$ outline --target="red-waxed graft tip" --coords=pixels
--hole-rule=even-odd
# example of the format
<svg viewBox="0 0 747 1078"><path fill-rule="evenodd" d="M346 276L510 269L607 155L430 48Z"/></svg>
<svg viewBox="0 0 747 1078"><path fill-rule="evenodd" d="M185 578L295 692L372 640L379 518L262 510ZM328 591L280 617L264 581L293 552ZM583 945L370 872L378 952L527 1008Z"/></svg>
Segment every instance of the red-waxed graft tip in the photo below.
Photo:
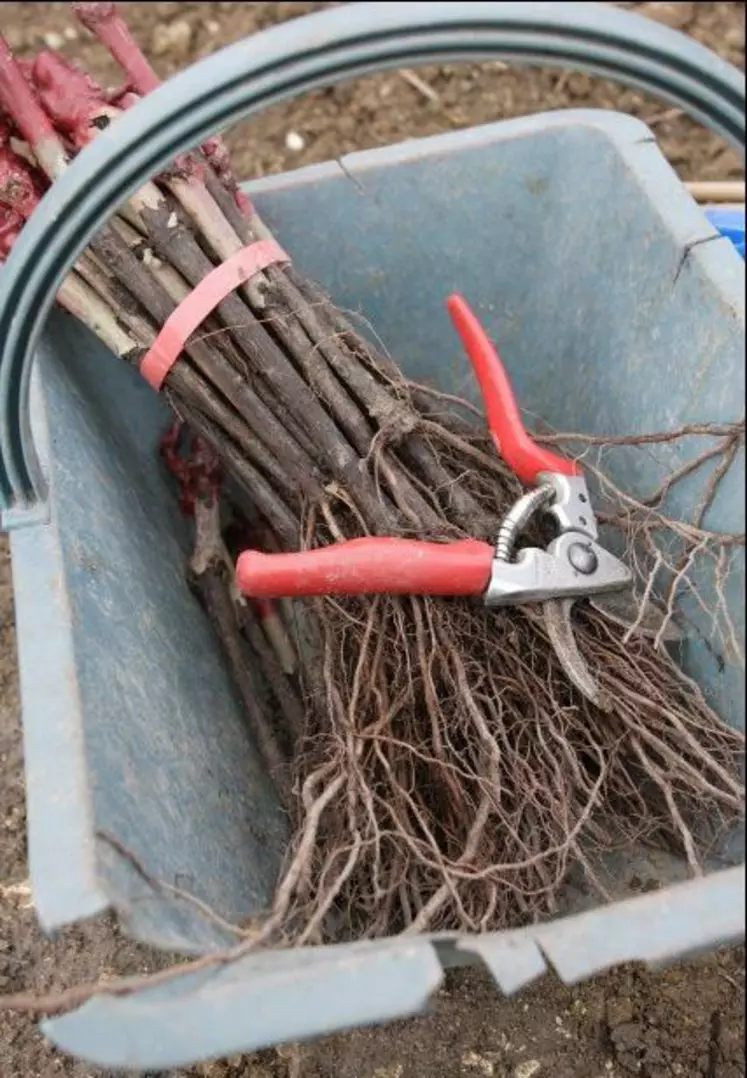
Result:
<svg viewBox="0 0 747 1078"><path fill-rule="evenodd" d="M89 3L72 3L71 7L78 18L91 32L96 32L96 28L103 23L109 22L112 18L116 18L116 2L91 2Z"/></svg>
<svg viewBox="0 0 747 1078"><path fill-rule="evenodd" d="M119 91L119 97L100 88L93 83L96 88L94 93L95 107L87 109L81 105L76 126L71 128L77 147L81 148L96 136L91 130L92 126L100 130L121 113L130 109L141 101L142 97L127 87ZM67 88L60 88L61 77L58 66L63 63L56 54L52 54L55 64L55 75L56 81L53 88L50 83L49 97L45 97L45 91L40 89L40 94L48 111L54 116L59 127L63 127L73 116L75 105ZM174 173L192 177L201 183L204 179L205 168L191 155L183 154L176 158L168 171ZM57 115L61 108L67 115Z"/></svg>
<svg viewBox="0 0 747 1078"><path fill-rule="evenodd" d="M72 3L72 9L79 21L101 41L127 75L130 88L143 97L160 87L161 82L119 14L115 3L91 2ZM248 197L241 192L232 171L228 152L222 139L216 137L207 140L202 147L202 151L220 180L234 195L237 204L248 219L253 215L253 207ZM196 174L194 166L185 158L180 158L176 166L188 173ZM128 108L126 104L117 102L120 108Z"/></svg>
<svg viewBox="0 0 747 1078"><path fill-rule="evenodd" d="M219 460L211 447L200 436L192 436L190 445L185 448L186 457L182 452L182 444L185 439L184 423L180 420L176 420L160 441L160 453L166 466L175 479L179 488L179 504L184 515L193 516L197 499L208 504L214 503L218 499L222 480L222 471Z"/></svg>
<svg viewBox="0 0 747 1078"><path fill-rule="evenodd" d="M57 126L70 134L78 148L82 148L96 136L92 128L101 129L121 113L130 109L143 99L127 86L117 91L105 91L87 75L69 67L54 53L42 53L38 59L39 68L37 76L40 97L46 109L55 119ZM204 178L204 170L191 155L180 155L173 163L169 171L193 177L200 183ZM89 91L80 83L80 95L76 94L75 76L86 79L90 87Z"/></svg>
<svg viewBox="0 0 747 1078"><path fill-rule="evenodd" d="M43 177L7 145L0 144L0 260L7 258L25 223L33 213L44 193Z"/></svg>
<svg viewBox="0 0 747 1078"><path fill-rule="evenodd" d="M114 58L126 73L133 89L144 96L156 89L160 84L158 77L146 58L141 51L125 23L117 12L117 5L113 3L72 3L72 10L81 23L95 35L108 49Z"/></svg>
<svg viewBox="0 0 747 1078"><path fill-rule="evenodd" d="M46 139L55 137L53 126L36 101L24 73L24 69L15 59L5 39L0 34L0 100L3 108L13 120L27 141L33 146Z"/></svg>
<svg viewBox="0 0 747 1078"><path fill-rule="evenodd" d="M193 479L195 496L210 504L218 499L222 482L222 469L217 455L210 445L201 437L195 435L192 445Z"/></svg>
<svg viewBox="0 0 747 1078"><path fill-rule="evenodd" d="M29 165L23 161L7 146L1 146L0 151L0 206L18 215L22 221L28 220L38 204L44 192L41 179Z"/></svg>
<svg viewBox="0 0 747 1078"><path fill-rule="evenodd" d="M139 94L134 93L128 85L122 90L115 93L110 99L109 103L123 112L135 106L142 99Z"/></svg>
<svg viewBox="0 0 747 1078"><path fill-rule="evenodd" d="M140 99L137 96L133 95L128 81L123 86L106 88L104 91L104 98L106 103L123 111L132 105L126 103L131 97L135 97L131 104Z"/></svg>
<svg viewBox="0 0 747 1078"><path fill-rule="evenodd" d="M57 135L52 124L39 103L24 73L24 68L17 63L5 39L0 34L0 104L30 146L37 160L46 174L52 178L57 178L65 167L67 161L63 145Z"/></svg>
<svg viewBox="0 0 747 1078"><path fill-rule="evenodd" d="M244 206L238 197L240 193L233 172L229 153L223 140L219 138L210 138L203 143L201 149L218 177L224 185L236 195L240 208L244 209L252 205L243 194Z"/></svg>
<svg viewBox="0 0 747 1078"><path fill-rule="evenodd" d="M4 261L8 256L14 244L21 232L24 224L22 217L16 212L4 205L0 205L0 261Z"/></svg>
<svg viewBox="0 0 747 1078"><path fill-rule="evenodd" d="M32 77L40 100L47 115L51 117L57 129L73 137L74 141L90 141L86 130L106 106L103 91L88 74L68 63L54 52L44 51L38 55L33 65Z"/></svg>
<svg viewBox="0 0 747 1078"><path fill-rule="evenodd" d="M184 515L191 516L194 510L194 506L190 488L190 473L188 463L180 453L183 429L183 422L177 418L172 426L162 437L159 448L161 456L167 468L176 481L179 489L179 500L180 508Z"/></svg>

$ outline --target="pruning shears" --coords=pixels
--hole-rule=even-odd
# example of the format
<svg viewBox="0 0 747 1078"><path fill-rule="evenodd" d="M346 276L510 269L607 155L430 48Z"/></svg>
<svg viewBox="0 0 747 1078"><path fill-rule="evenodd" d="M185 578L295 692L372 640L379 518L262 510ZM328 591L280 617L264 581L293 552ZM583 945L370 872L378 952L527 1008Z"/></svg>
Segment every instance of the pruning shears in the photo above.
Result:
<svg viewBox="0 0 747 1078"><path fill-rule="evenodd" d="M322 548L294 553L267 554L249 550L239 556L236 572L239 590L251 598L265 598L388 594L393 595L469 596L481 599L488 607L542 603L549 637L570 679L592 702L603 706L602 692L577 648L571 622L572 606L577 600L587 598L604 611L606 596L614 601L608 609L613 620L626 620L615 597L633 586L631 569L601 545L587 484L579 464L536 443L526 431L506 370L493 344L465 300L455 293L446 305L478 380L492 437L499 454L529 490L518 499L501 523L495 544L470 539L441 543L391 537L366 537L334 543ZM545 549L530 547L514 553L516 541L534 515L542 511L554 516L558 534Z"/></svg>

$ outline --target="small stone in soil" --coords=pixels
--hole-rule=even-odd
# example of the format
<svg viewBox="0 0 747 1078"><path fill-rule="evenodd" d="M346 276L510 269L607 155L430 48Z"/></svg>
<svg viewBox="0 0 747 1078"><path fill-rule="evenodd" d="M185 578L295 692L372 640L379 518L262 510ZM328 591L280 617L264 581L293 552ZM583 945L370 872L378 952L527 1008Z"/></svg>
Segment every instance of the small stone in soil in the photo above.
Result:
<svg viewBox="0 0 747 1078"><path fill-rule="evenodd" d="M65 39L62 35L53 31L46 33L43 37L43 41L46 47L53 50L58 50L63 47Z"/></svg>
<svg viewBox="0 0 747 1078"><path fill-rule="evenodd" d="M173 60L184 59L188 53L192 38L192 26L185 20L178 20L156 27L151 40L151 50L154 55L161 56L169 54Z"/></svg>
<svg viewBox="0 0 747 1078"><path fill-rule="evenodd" d="M492 1078L495 1072L493 1063L485 1057L480 1055L474 1051L470 1051L462 1057L462 1066L480 1072L488 1078Z"/></svg>
<svg viewBox="0 0 747 1078"><path fill-rule="evenodd" d="M301 152L305 147L306 143L302 135L295 131L291 131L286 134L285 142L286 149L292 152Z"/></svg>
<svg viewBox="0 0 747 1078"><path fill-rule="evenodd" d="M533 1059L522 1062L518 1065L514 1072L514 1078L532 1078L540 1072L541 1068L541 1063L537 1060Z"/></svg>
<svg viewBox="0 0 747 1078"><path fill-rule="evenodd" d="M616 1027L624 1025L632 1021L634 1017L634 1010L632 1002L629 998L621 997L612 998L607 1001L607 1019L609 1026L613 1029Z"/></svg>

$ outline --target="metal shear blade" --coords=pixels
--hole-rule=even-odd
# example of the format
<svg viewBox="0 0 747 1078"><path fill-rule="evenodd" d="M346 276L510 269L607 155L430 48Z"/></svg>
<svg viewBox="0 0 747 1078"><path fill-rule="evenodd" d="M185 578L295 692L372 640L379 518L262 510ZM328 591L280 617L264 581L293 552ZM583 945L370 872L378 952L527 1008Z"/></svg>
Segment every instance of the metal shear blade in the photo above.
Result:
<svg viewBox="0 0 747 1078"><path fill-rule="evenodd" d="M545 624L553 647L566 673L571 681L588 700L603 710L610 710L611 700L603 691L589 669L578 648L571 621L574 598L546 602L543 606Z"/></svg>
<svg viewBox="0 0 747 1078"><path fill-rule="evenodd" d="M579 465L535 443L526 430L507 373L492 344L462 296L454 295L447 302L448 310L465 347L481 389L488 422L497 450L525 485L536 489L524 495L507 515L494 545L471 539L453 543L434 543L388 537L369 537L337 543L312 551L273 555L246 550L237 561L237 580L242 593L253 598L303 597L324 595L401 594L478 597L488 605L543 603L549 635L572 682L595 704L602 700L601 692L575 646L570 618L571 605L578 597L593 597L628 588L633 583L629 568L599 544L597 527L586 483ZM516 540L534 512L543 510L553 514L560 533L545 551L533 547L514 556Z"/></svg>
<svg viewBox="0 0 747 1078"><path fill-rule="evenodd" d="M623 593L597 594L589 596L590 604L607 618L611 622L631 633L652 640L658 640L664 643L676 643L682 641L682 633L672 617L650 599L641 608L641 601L631 594Z"/></svg>

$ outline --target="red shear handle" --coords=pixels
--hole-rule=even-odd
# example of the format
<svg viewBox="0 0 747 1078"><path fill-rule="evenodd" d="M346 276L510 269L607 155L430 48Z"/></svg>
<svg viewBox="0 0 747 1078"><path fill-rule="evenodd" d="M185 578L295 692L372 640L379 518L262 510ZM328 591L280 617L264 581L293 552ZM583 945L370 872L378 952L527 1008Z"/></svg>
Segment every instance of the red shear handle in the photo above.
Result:
<svg viewBox="0 0 747 1078"><path fill-rule="evenodd" d="M374 594L456 596L480 596L487 590L495 549L487 543L471 540L442 544L395 538L358 538L314 550L295 553L267 554L249 550L239 555L236 571L239 590L249 598L268 598Z"/></svg>
<svg viewBox="0 0 747 1078"><path fill-rule="evenodd" d="M454 294L447 299L447 308L474 369L484 400L488 423L499 453L521 481L526 485L535 485L540 474L546 472L570 476L581 475L581 469L577 464L537 445L526 431L506 370L496 350L470 307L460 295Z"/></svg>

